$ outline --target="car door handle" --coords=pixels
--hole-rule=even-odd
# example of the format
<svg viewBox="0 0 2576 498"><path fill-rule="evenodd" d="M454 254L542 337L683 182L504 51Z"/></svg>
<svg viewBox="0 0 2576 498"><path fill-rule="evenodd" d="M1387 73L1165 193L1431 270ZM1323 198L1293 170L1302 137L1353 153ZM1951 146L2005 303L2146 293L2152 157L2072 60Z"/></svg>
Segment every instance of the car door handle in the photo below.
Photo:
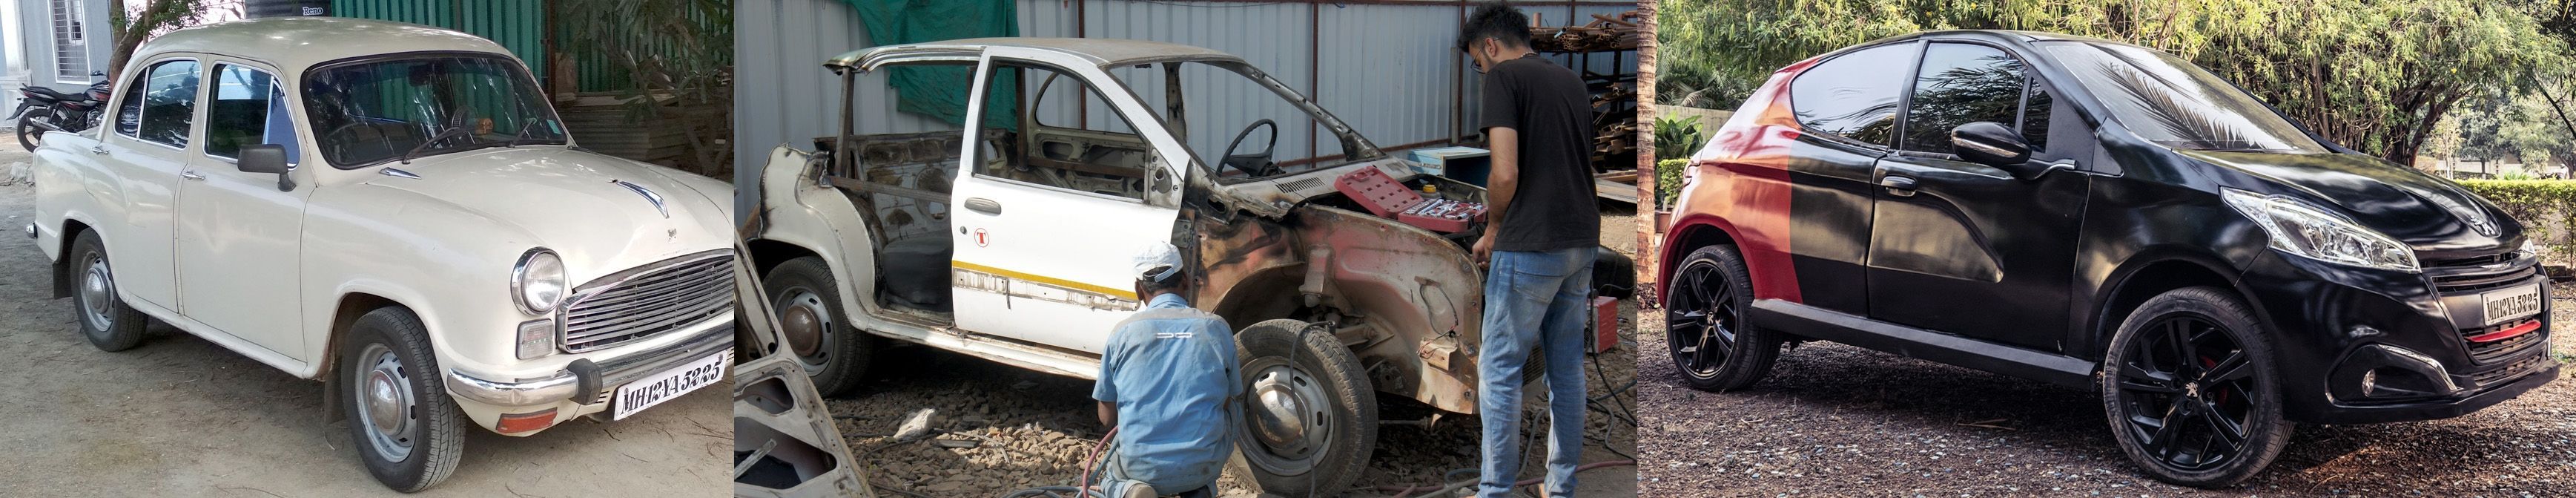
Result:
<svg viewBox="0 0 2576 498"><path fill-rule="evenodd" d="M190 171L183 171L180 176L184 179L191 180L199 180L201 181L207 178L203 175L192 170Z"/></svg>
<svg viewBox="0 0 2576 498"><path fill-rule="evenodd" d="M1002 207L998 202L984 198L970 198L965 200L963 204L967 209L989 215L1000 215L1002 211Z"/></svg>
<svg viewBox="0 0 2576 498"><path fill-rule="evenodd" d="M1889 193L1901 197L1914 195L1917 188L1917 181L1910 177L1890 175L1884 177L1879 181L1879 185L1887 189Z"/></svg>

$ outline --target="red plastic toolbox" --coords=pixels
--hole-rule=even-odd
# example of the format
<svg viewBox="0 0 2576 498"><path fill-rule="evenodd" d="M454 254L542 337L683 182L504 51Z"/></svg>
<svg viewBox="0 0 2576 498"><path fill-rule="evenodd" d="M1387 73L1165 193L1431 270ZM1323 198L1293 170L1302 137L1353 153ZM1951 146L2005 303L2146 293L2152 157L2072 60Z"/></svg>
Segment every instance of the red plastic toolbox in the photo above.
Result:
<svg viewBox="0 0 2576 498"><path fill-rule="evenodd" d="M1374 215L1395 219L1407 224L1438 232L1453 233L1466 231L1474 224L1485 219L1486 209L1484 204L1443 199L1425 199L1418 193L1398 182L1376 168L1363 168L1343 175L1336 179L1336 190L1357 201Z"/></svg>

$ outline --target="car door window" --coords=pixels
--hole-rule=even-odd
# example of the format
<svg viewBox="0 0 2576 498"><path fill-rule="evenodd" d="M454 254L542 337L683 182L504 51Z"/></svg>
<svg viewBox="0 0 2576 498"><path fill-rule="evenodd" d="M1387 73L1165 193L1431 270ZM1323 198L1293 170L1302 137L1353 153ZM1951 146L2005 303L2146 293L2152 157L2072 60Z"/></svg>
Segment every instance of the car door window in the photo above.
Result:
<svg viewBox="0 0 2576 498"><path fill-rule="evenodd" d="M2019 132L2030 145L2030 149L2035 152L2047 150L2051 119L2055 110L2055 99L2040 76L2036 74L2028 74L2020 118L2017 125Z"/></svg>
<svg viewBox="0 0 2576 498"><path fill-rule="evenodd" d="M135 84L130 85L119 114L118 132L127 136L175 147L185 147L189 139L189 130L194 114L198 83L198 63L193 60L174 60L151 65Z"/></svg>
<svg viewBox="0 0 2576 498"><path fill-rule="evenodd" d="M1910 42L1868 48L1836 56L1802 72L1791 84L1791 98L1794 112L1805 131L1833 135L1883 147L1892 143L1900 97L1905 80L1890 69L1910 67L1919 45Z"/></svg>
<svg viewBox="0 0 2576 498"><path fill-rule="evenodd" d="M1018 91L991 91L983 95L985 109L1007 109L998 113L986 113L974 175L1140 201L1145 199L1148 174L1161 163L1150 145L1121 113L1077 74L1036 65L997 63L990 77Z"/></svg>
<svg viewBox="0 0 2576 498"><path fill-rule="evenodd" d="M208 123L203 152L210 156L230 159L237 158L241 148L248 145L273 144L284 145L290 163L294 162L296 151L291 118L285 111L285 98L274 77L266 72L241 66L225 64L217 66L212 94L209 99Z"/></svg>
<svg viewBox="0 0 2576 498"><path fill-rule="evenodd" d="M2000 49L1985 45L1962 43L1932 43L1926 50L1916 76L1906 115L1904 150L1947 154L1953 153L1949 138L1950 131L1961 125L1981 121L2013 126L2021 122L2023 98L2030 85L2023 62ZM2023 128L2025 138L2032 128Z"/></svg>

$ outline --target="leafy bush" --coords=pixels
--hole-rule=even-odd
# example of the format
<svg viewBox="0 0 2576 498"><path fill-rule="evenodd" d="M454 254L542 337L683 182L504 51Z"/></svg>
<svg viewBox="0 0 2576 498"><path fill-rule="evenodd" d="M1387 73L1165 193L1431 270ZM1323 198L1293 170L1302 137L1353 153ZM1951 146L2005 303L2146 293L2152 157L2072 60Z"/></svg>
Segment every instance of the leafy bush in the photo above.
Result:
<svg viewBox="0 0 2576 498"><path fill-rule="evenodd" d="M1659 160L1656 164L1656 187L1657 205L1660 209L1671 210L1681 188L1682 172L1687 163L1686 159Z"/></svg>
<svg viewBox="0 0 2576 498"><path fill-rule="evenodd" d="M1657 116L1653 124L1655 139L1655 152L1659 158L1674 158L1685 157L1705 142L1702 126L1699 120L1666 116Z"/></svg>
<svg viewBox="0 0 2576 498"><path fill-rule="evenodd" d="M2576 222L2576 180L2546 180L2467 179L2457 181L2466 189L2494 203L2523 224L2529 237L2542 247L2543 260L2550 264L2566 265L2576 253Z"/></svg>

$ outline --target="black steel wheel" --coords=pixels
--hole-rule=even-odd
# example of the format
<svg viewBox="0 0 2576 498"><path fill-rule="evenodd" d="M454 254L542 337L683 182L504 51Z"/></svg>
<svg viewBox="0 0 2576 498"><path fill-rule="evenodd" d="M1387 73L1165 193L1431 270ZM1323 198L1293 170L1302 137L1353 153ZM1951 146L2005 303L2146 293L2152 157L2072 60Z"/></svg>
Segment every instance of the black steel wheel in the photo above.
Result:
<svg viewBox="0 0 2576 498"><path fill-rule="evenodd" d="M2225 291L2207 286L2170 291L2147 301L2124 321L2110 351L2099 382L2108 419L2123 453L2153 477L2173 484L2209 488L2231 486L2259 472L2278 455L2292 430L2292 423L2282 419L2278 383L2268 341L2244 304Z"/></svg>
<svg viewBox="0 0 2576 498"><path fill-rule="evenodd" d="M1741 257L1732 246L1713 246L1695 250L1677 266L1665 297L1666 331L1670 353L1687 386L1704 391L1723 391L1743 388L1765 376L1779 354L1780 339L1746 321L1752 298L1748 274Z"/></svg>
<svg viewBox="0 0 2576 498"><path fill-rule="evenodd" d="M41 106L37 106L27 110L18 120L15 124L15 136L27 152L32 152L42 144L42 134L46 132L34 123L56 124L57 120L52 108Z"/></svg>

